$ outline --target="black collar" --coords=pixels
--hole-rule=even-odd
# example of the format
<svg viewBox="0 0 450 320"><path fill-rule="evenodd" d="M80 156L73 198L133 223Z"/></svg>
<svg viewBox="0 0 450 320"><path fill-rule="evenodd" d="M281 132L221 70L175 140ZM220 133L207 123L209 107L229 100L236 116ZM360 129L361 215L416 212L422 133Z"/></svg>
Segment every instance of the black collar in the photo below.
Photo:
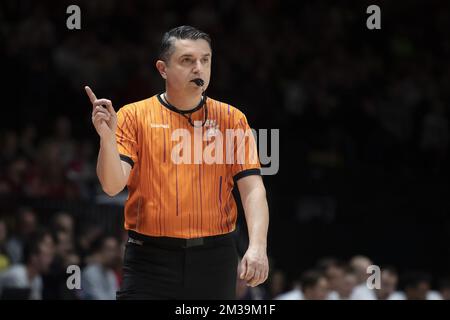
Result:
<svg viewBox="0 0 450 320"><path fill-rule="evenodd" d="M188 110L181 110L177 108L171 104L165 101L161 98L162 93L160 94L158 94L157 97L161 104L170 110L181 114L186 114L193 113L202 108L206 103L206 95L202 96L202 98L198 105L192 109Z"/></svg>

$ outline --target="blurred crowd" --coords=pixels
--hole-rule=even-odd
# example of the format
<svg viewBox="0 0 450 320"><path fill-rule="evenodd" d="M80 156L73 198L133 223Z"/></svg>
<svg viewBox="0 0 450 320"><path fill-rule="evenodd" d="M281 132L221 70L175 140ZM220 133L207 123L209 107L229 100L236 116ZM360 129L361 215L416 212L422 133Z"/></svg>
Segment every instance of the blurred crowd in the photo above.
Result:
<svg viewBox="0 0 450 320"><path fill-rule="evenodd" d="M369 31L365 28L366 8L361 2L345 5L324 1L311 2L266 0L240 1L235 0L183 2L179 1L76 1L81 10L81 30L67 30L66 9L71 3L60 1L5 0L0 3L0 61L4 121L0 134L0 200L35 198L95 202L100 191L95 173L97 137L90 123L90 106L82 88L88 83L99 95L112 99L116 110L126 103L146 98L163 90L163 83L154 67L159 42L164 32L177 25L191 24L211 34L213 49L213 70L209 94L216 99L232 103L244 112L253 128L281 128L280 171L275 177L265 177L273 219L298 219L301 224L320 214L317 203L333 212L322 219L331 226L337 220L349 224L368 220L369 214L391 219L405 211L409 222L424 219L438 227L449 223L449 141L450 65L446 63L450 50L449 3L441 1L409 1L407 10L398 2L382 2L382 31ZM0 289L7 287L6 296L28 294L10 288L30 287L34 298L100 299L113 297L112 292L120 283L120 253L124 245L123 235L109 235L100 226L82 221L75 221L72 212L56 212L49 221L39 221L33 208L14 207L0 209ZM242 298L355 299L448 298L448 279L434 279L423 273L399 273L392 267L381 268L386 290L364 290L365 275L358 266L364 259L356 257L348 261L325 260L292 283L281 270L274 271L267 286L251 289L238 282L238 296ZM82 266L83 290L67 290L66 267L72 264ZM422 237L437 246L441 244L429 233ZM401 219L397 231L399 239L406 228ZM296 187L286 188L293 181L300 181ZM394 241L386 235L387 243Z"/></svg>
<svg viewBox="0 0 450 320"><path fill-rule="evenodd" d="M11 116L7 127L20 130L20 136L33 134L33 128L26 127L23 123L34 123L38 130L48 131L47 122L59 115L66 115L71 119L79 136L92 136L92 131L88 130L90 109L83 90L84 85L90 84L98 94L110 98L116 109L127 103L143 99L163 90L163 82L154 67L161 35L174 25L191 24L211 33L214 56L212 79L209 91L213 97L233 104L245 112L254 128L281 128L283 132L281 150L287 169L300 166L300 170L279 173L281 183L290 177L313 179L330 175L330 171L361 170L363 175L375 171L382 176L403 179L419 177L448 178L449 142L449 101L450 67L444 62L450 50L450 41L445 32L450 29L446 2L433 2L427 5L422 1L411 1L407 11L398 3L384 3L383 30L369 32L365 27L365 8L363 4L345 6L324 2L236 1L198 1L194 4L176 1L79 1L83 29L71 31L65 25L67 3L47 1L34 2L29 0L15 1L8 0L1 3L0 62L5 82L5 104L15 107L5 111L12 115L19 110L21 117Z"/></svg>
<svg viewBox="0 0 450 320"><path fill-rule="evenodd" d="M360 255L355 255L347 261L331 257L325 257L319 260L311 269L303 270L297 280L289 282L283 270L272 270L268 283L263 287L248 288L245 282L238 280L238 299L246 299L255 300L264 299L287 300L450 300L450 277L435 279L428 273L416 270L411 270L400 273L392 266L376 266L370 258Z"/></svg>
<svg viewBox="0 0 450 320"><path fill-rule="evenodd" d="M114 300L122 279L122 264L127 234L106 234L98 224L77 223L69 212L55 212L46 224L40 223L35 211L31 208L23 207L14 215L0 219L0 299L58 299ZM236 278L236 295L239 300L384 300L450 300L450 277L435 279L428 273L410 270L399 274L394 266L378 266L366 256L357 255L346 261L330 257L320 259L313 268L306 270L298 270L300 277L291 282L282 270L272 266L270 276L265 284L253 288L248 286L244 280ZM78 270L71 269L74 265Z"/></svg>
<svg viewBox="0 0 450 320"><path fill-rule="evenodd" d="M122 236L115 234L109 234L99 225L82 221L76 224L72 214L62 211L54 213L45 223L39 222L39 217L33 209L28 207L22 207L12 215L0 218L0 299L49 299L53 300L68 299L78 299L113 300L120 285L124 243L127 239L125 232ZM75 266L77 270L68 268L70 266Z"/></svg>
<svg viewBox="0 0 450 320"><path fill-rule="evenodd" d="M96 193L95 152L93 141L87 140L76 140L72 135L72 122L66 117L62 116L56 119L53 128L47 136L42 135L34 124L29 124L21 130L9 130L0 135L0 197L19 197L77 200L92 200Z"/></svg>

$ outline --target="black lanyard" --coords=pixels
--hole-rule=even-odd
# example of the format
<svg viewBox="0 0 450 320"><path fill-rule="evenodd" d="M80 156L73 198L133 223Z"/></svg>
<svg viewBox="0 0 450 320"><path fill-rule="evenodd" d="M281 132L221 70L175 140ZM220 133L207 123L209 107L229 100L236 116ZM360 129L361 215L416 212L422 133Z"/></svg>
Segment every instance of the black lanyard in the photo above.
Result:
<svg viewBox="0 0 450 320"><path fill-rule="evenodd" d="M205 91L202 95L202 99L199 103L194 109L185 111L177 108L168 102L165 92L163 95L163 99L165 103L169 108L170 109L180 114L187 119L190 125L195 128L196 127L191 117L194 112L203 107L205 111L204 112L204 118L201 126L202 128L205 124L207 120L208 116L208 111L206 103L207 97L205 93Z"/></svg>

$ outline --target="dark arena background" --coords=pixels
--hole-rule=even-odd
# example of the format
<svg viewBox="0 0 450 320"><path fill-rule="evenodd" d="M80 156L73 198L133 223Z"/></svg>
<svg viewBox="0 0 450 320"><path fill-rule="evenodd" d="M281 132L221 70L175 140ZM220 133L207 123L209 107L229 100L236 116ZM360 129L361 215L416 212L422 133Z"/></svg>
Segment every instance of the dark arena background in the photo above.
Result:
<svg viewBox="0 0 450 320"><path fill-rule="evenodd" d="M81 267L82 275L97 283L104 281L84 271L100 257L107 261L118 285L121 281L123 246L127 239L123 226L123 206L127 190L112 198L102 191L96 173L99 138L91 122L91 106L83 87L88 84L98 96L111 99L116 111L124 105L164 91L164 83L154 66L163 32L180 25L192 25L210 34L213 52L211 81L207 95L231 104L245 113L253 129L279 129L278 157L279 169L276 174L263 176L270 210L268 249L271 275L264 284L254 288L246 287L237 279L237 297L242 300L303 299L307 276L314 271L326 280L327 299L450 299L450 198L449 194L450 6L447 1L236 1L50 1L2 0L0 4L0 53L2 121L0 135L0 295L5 299L114 299L114 292L107 286L99 290L67 288L67 267L73 265ZM26 264L24 248L31 235L37 232L48 233L54 245L49 271L42 273L38 296L9 288L1 279L11 268ZM371 264L381 268L381 281L391 285L388 295L383 297L372 290L362 292L371 273L366 270ZM244 214L241 206L238 221L238 247L242 255L248 244ZM376 4L380 9L380 29L369 29L367 7ZM80 29L68 29L69 5L80 7Z"/></svg>

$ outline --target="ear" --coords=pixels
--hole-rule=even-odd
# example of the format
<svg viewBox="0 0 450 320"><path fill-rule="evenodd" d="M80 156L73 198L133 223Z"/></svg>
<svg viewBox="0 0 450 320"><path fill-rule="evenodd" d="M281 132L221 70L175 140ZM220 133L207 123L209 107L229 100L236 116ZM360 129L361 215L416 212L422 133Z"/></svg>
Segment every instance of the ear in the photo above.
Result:
<svg viewBox="0 0 450 320"><path fill-rule="evenodd" d="M167 79L166 70L166 64L165 62L161 60L157 60L156 64L156 68L157 68L159 72L162 77L162 78Z"/></svg>

